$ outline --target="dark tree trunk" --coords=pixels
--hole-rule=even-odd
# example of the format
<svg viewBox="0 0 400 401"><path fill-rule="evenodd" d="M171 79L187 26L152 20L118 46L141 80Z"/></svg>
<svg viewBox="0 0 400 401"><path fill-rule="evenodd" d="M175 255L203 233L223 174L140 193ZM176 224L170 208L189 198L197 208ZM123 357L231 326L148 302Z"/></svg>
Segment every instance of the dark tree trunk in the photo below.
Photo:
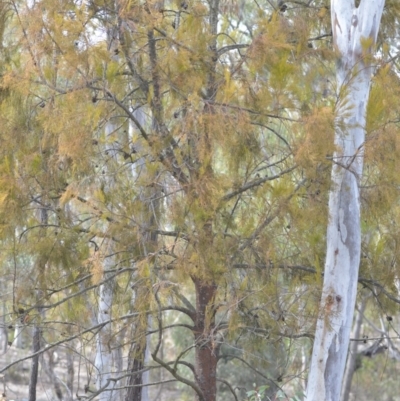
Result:
<svg viewBox="0 0 400 401"><path fill-rule="evenodd" d="M129 363L128 370L131 374L127 380L127 385L128 387L126 392L125 401L141 401L142 397L142 386L143 382L142 378L142 374L141 370L144 368L143 360L145 353L146 342L144 342L144 347L136 343L131 345L131 349L129 353Z"/></svg>
<svg viewBox="0 0 400 401"><path fill-rule="evenodd" d="M38 276L38 283L40 288L36 293L38 305L37 309L39 317L42 317L43 313L43 308L40 307L41 300L43 296L43 290L42 290L45 286L45 267L46 261L40 257L37 264ZM39 367L39 359L40 355L37 355L32 358L31 371L29 386L29 401L36 401L36 391L38 379ZM33 343L32 350L33 354L39 352L41 345L41 339L42 331L40 325L40 319L33 325L33 337L32 335ZM43 226L43 227L48 224L48 213L46 208L41 208L40 213L40 220ZM45 231L43 231L41 235L45 235Z"/></svg>
<svg viewBox="0 0 400 401"><path fill-rule="evenodd" d="M36 391L38 379L39 363L39 355L32 358L31 369L30 379L29 386L29 401L36 401ZM39 351L40 347L41 331L39 326L35 325L33 331L33 343L32 352L35 353Z"/></svg>
<svg viewBox="0 0 400 401"><path fill-rule="evenodd" d="M217 388L216 373L218 357L218 347L214 340L215 315L214 304L214 300L217 290L217 286L213 283L209 283L193 277L196 293L196 316L195 329L194 333L196 346L195 351L195 369L196 381L204 396L204 401L215 401Z"/></svg>

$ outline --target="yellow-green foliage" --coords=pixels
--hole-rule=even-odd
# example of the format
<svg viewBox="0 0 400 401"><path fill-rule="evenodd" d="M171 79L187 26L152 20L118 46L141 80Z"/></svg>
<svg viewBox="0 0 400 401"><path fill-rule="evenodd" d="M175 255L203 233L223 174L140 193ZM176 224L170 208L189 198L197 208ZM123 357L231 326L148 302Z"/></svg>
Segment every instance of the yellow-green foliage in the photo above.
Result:
<svg viewBox="0 0 400 401"><path fill-rule="evenodd" d="M131 342L144 343L148 312L153 316L155 337L165 315L169 322L188 322L188 327L176 327L177 336L163 333L165 342L199 335L188 312L200 311L194 282L217 288L205 309L202 335L210 348L221 342L237 343L242 357L251 360L257 352L265 359L256 363L271 370L271 357L279 359L279 375L292 368L283 359L289 354L293 336L311 332L315 319L324 264L327 209L334 148L335 113L347 90L339 92L335 84L335 55L331 44L329 1L317 0L309 7L289 1L285 12L273 8L271 2L220 1L219 12L212 19L211 1L102 1L81 2L44 0L35 2L19 2L18 10L0 15L0 227L2 274L9 297L4 301L13 312L22 303L33 310L45 305L49 317L71 323L70 334L94 319L99 286L112 275L116 304L111 308L114 332L112 341L128 326L123 342L125 355ZM399 118L400 81L396 60L391 51L400 11L397 1L388 1L378 51L367 114L364 175L361 182L363 248L362 275L377 280L395 295L394 281L398 278L400 154ZM389 311L392 304L381 293L378 300ZM166 351L171 360L179 354L173 349ZM88 334L80 338L89 343L93 338ZM68 333L56 323L53 330ZM125 320L125 313L139 313Z"/></svg>

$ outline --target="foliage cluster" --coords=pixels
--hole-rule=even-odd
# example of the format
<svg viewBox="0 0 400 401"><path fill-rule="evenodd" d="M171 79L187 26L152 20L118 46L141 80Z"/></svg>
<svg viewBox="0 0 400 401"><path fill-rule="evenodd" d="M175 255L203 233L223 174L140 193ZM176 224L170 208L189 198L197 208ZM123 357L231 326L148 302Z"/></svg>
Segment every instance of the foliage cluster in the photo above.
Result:
<svg viewBox="0 0 400 401"><path fill-rule="evenodd" d="M4 328L22 325L40 327L43 347L62 346L75 350L95 348L95 337L107 323L112 327L107 343L114 360L113 381L123 388L133 360L143 361L142 351L148 336L152 357L144 363L153 372L161 369L160 381L176 380L205 401L215 400L215 390L201 378L205 362L211 372L217 368L220 392L236 399L237 372L244 369L256 372L243 385L266 382L270 397L302 385L320 292L321 272L324 261L328 195L332 162L335 110L343 88L334 87L335 52L331 44L329 1L287 2L286 9L266 1L197 0L191 1L147 0L34 1L12 0L1 4L0 187L1 290L5 311L3 319ZM365 171L362 185L363 253L361 276L383 314L394 315L398 309L399 207L399 73L395 46L400 8L395 0L388 3L383 19L368 114ZM108 323L99 322L98 307L103 287L111 282L112 294ZM91 353L86 360L91 372L94 361ZM123 355L122 365L118 365L118 351ZM222 366L233 366L234 375Z"/></svg>

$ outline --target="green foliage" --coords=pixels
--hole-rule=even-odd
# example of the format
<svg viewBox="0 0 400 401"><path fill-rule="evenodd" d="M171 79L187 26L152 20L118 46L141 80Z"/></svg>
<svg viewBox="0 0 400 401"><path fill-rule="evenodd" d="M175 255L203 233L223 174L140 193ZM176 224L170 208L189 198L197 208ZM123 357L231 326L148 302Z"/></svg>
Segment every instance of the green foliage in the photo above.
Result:
<svg viewBox="0 0 400 401"><path fill-rule="evenodd" d="M259 387L254 390L251 390L247 392L248 401L258 401L263 399L265 393L269 386L268 385L264 385Z"/></svg>

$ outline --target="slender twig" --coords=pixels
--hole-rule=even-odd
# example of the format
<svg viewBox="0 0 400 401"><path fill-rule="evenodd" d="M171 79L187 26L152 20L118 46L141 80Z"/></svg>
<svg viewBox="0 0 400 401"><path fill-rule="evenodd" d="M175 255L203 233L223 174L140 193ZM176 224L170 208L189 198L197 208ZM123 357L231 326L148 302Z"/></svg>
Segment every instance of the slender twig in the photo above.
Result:
<svg viewBox="0 0 400 401"><path fill-rule="evenodd" d="M281 140L286 144L290 151L292 151L292 150L289 144L286 139L282 136L275 130L268 126L267 125L256 122L251 122L251 125L254 125L259 126L263 128L265 128L273 133Z"/></svg>
<svg viewBox="0 0 400 401"><path fill-rule="evenodd" d="M235 399L235 401L239 401L234 390L228 381L227 381L223 379L217 379L219 378L215 379L220 382L225 384L229 389L233 395Z"/></svg>
<svg viewBox="0 0 400 401"><path fill-rule="evenodd" d="M47 344L43 348L36 352L15 360L0 370L0 374L2 374L13 366L23 361L36 357L49 350L66 342L69 342L73 340L82 336L83 334L95 331L96 330L101 329L108 324L122 319L128 319L139 315L139 313L132 313L119 318L111 319L93 326L89 328L83 330L76 334L62 340L52 343Z"/></svg>
<svg viewBox="0 0 400 401"><path fill-rule="evenodd" d="M221 103L204 99L203 100L211 106L215 106L224 107L236 110L245 111L251 114L263 116L271 118L277 119L294 122L299 122L299 120L294 119L287 117L265 113L263 113L247 108L239 106L237 106L225 103Z"/></svg>
<svg viewBox="0 0 400 401"><path fill-rule="evenodd" d="M306 272L304 273L316 274L318 273L316 269L312 267L307 266L295 265L280 265L276 266L272 263L268 264L254 264L236 263L232 265L235 268L240 268L244 269L249 268L259 268L261 269L277 267L283 269L288 269L296 271L296 270ZM386 290L383 285L379 283L375 280L366 278L361 276L358 277L358 282L368 288L370 285L378 289L388 298L394 302L400 304L400 299L396 297ZM321 275L323 276L324 274L322 271Z"/></svg>
<svg viewBox="0 0 400 401"><path fill-rule="evenodd" d="M227 355L229 356L240 361L247 366L257 374L273 384L277 387L286 395L281 387L273 380L269 378L256 369L252 366L246 361L240 357L236 355Z"/></svg>
<svg viewBox="0 0 400 401"><path fill-rule="evenodd" d="M332 37L332 32L331 32L327 34L323 34L313 38L309 38L308 41L311 41L320 40L327 37Z"/></svg>
<svg viewBox="0 0 400 401"><path fill-rule="evenodd" d="M219 56L220 56L226 52L230 51L231 50L247 48L250 46L247 44L231 44L233 45L228 45L221 48L217 51L218 55Z"/></svg>
<svg viewBox="0 0 400 401"><path fill-rule="evenodd" d="M297 166L294 166L290 168L285 170L278 174L273 176L268 176L254 180L244 185L240 188L227 194L223 196L222 201L226 201L229 200L237 195L242 193L248 190L261 185L262 184L268 181L271 181L281 177L286 174L296 169Z"/></svg>
<svg viewBox="0 0 400 401"><path fill-rule="evenodd" d="M158 327L159 329L158 342L152 355L153 360L163 367L175 378L181 382L191 387L198 395L201 401L205 401L204 395L201 390L196 383L183 377L177 373L175 369L170 367L168 363L166 363L157 356L157 354L161 346L162 340L163 327L162 320L162 309L160 301L158 295L158 290L154 293L159 310L157 314Z"/></svg>

